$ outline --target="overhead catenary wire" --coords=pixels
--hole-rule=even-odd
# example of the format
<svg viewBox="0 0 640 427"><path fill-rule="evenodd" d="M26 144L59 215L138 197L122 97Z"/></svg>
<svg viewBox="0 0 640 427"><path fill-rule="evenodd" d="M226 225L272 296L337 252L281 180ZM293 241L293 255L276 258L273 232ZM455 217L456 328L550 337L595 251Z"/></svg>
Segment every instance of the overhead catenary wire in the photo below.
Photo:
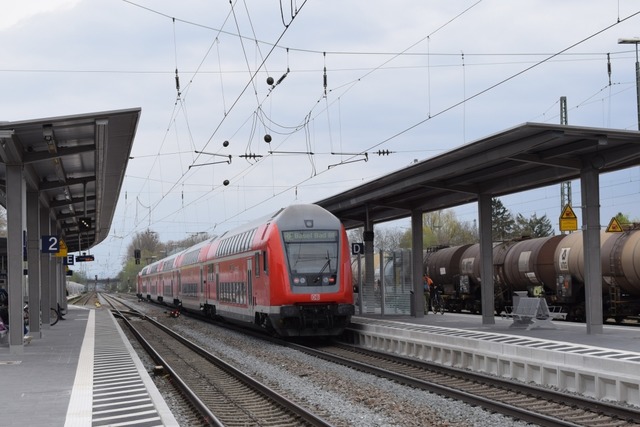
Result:
<svg viewBox="0 0 640 427"><path fill-rule="evenodd" d="M265 63L267 58L272 54L278 42L276 42L257 68L251 75L249 80L229 108L227 115L224 116L217 125L209 138L202 148L202 150L206 149L211 142L213 138L221 127L229 113L235 107L250 85L252 85L258 72L261 70ZM164 192L163 196L153 205L152 209L159 205L164 199L185 177L188 171L183 173L180 177L168 191ZM280 34L277 41L281 39L290 27L288 25ZM306 0L296 9L298 14L307 2Z"/></svg>
<svg viewBox="0 0 640 427"><path fill-rule="evenodd" d="M473 97L478 96L478 94L474 95L474 96L467 98L465 95L464 100L473 99ZM304 129L308 129L306 127L309 122L309 120L306 120L305 122L306 124L302 126L306 128ZM401 135L403 132L399 133L395 135ZM373 148L377 147L379 145L374 145ZM428 117L431 117L431 115L429 112ZM441 110L441 112L437 114L441 114L443 113ZM406 130L405 131L412 129L410 128ZM472 56L470 53L468 56ZM451 107L449 108L454 108L455 106ZM390 137L389 141L391 139Z"/></svg>

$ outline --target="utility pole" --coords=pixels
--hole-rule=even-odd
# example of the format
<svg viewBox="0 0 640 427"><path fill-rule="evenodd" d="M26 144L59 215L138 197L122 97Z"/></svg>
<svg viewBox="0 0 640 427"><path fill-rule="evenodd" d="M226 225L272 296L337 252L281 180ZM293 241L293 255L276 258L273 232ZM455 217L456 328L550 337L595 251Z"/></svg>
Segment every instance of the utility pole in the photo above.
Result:
<svg viewBox="0 0 640 427"><path fill-rule="evenodd" d="M565 181L561 183L561 213L567 205L571 205L572 202L571 197L571 181ZM561 96L560 101L560 125L568 125L567 105L567 101L565 96Z"/></svg>
<svg viewBox="0 0 640 427"><path fill-rule="evenodd" d="M636 60L635 64L636 82L636 100L637 112L638 128L640 131L640 64L638 58L638 43L640 43L640 38L624 38L618 39L618 44L634 44L635 46Z"/></svg>

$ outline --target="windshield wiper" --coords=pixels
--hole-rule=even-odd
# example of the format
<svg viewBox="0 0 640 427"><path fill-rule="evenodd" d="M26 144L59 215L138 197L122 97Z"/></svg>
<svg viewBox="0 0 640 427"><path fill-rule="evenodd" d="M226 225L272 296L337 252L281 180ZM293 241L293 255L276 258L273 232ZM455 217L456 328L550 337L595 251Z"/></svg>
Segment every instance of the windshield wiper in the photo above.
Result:
<svg viewBox="0 0 640 427"><path fill-rule="evenodd" d="M322 274L328 266L330 269L330 263L331 259L329 253L329 251L327 251L327 260L326 262L318 273L318 274L314 280L313 283L316 283L321 280L321 276Z"/></svg>

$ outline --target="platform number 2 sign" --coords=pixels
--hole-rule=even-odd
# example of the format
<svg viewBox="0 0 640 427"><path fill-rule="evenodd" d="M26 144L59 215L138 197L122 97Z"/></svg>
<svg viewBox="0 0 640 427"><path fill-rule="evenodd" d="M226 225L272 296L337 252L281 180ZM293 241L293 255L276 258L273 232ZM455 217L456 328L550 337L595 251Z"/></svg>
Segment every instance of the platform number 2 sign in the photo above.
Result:
<svg viewBox="0 0 640 427"><path fill-rule="evenodd" d="M55 253L59 252L60 248L60 240L58 236L50 235L42 235L42 253Z"/></svg>

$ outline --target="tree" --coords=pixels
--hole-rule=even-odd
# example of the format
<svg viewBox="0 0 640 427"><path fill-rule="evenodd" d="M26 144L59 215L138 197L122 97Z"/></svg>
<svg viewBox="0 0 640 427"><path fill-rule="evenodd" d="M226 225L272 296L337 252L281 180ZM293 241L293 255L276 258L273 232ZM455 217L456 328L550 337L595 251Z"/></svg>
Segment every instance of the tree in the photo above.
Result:
<svg viewBox="0 0 640 427"><path fill-rule="evenodd" d="M175 252L185 249L210 238L209 234L205 233L194 233L182 240L163 243L159 240L158 233L148 229L136 234L127 248L127 254L123 260L121 270L117 277L119 291L127 291L136 289L137 275L146 265L166 257ZM141 260L140 264L135 264L134 253L135 248L141 251Z"/></svg>
<svg viewBox="0 0 640 427"><path fill-rule="evenodd" d="M127 257L122 269L118 275L117 278L119 285L118 290L125 292L136 289L137 276L144 266L143 264L135 264L135 260L131 257Z"/></svg>
<svg viewBox="0 0 640 427"><path fill-rule="evenodd" d="M615 215L615 219L619 222L623 230L627 230L634 229L640 227L640 218L638 217L632 219L628 214L624 214L620 212Z"/></svg>
<svg viewBox="0 0 640 427"><path fill-rule="evenodd" d="M85 271L79 270L73 270L73 276L72 274L73 281L81 284L86 285L89 281L89 280Z"/></svg>
<svg viewBox="0 0 640 427"><path fill-rule="evenodd" d="M403 232L398 227L390 228L386 228L379 226L374 228L374 252L382 250L388 251L392 251L401 247L402 247ZM363 227L359 228L349 230L347 234L348 238L351 243L364 242L363 233Z"/></svg>
<svg viewBox="0 0 640 427"><path fill-rule="evenodd" d="M502 203L499 198L492 198L491 202L492 214L492 237L493 241L503 241L511 239L514 235L515 227L515 220L510 212Z"/></svg>
<svg viewBox="0 0 640 427"><path fill-rule="evenodd" d="M546 214L539 219L535 213L527 220L522 214L518 214L515 221L514 234L516 236L527 236L533 238L545 237L554 235L554 229Z"/></svg>
<svg viewBox="0 0 640 427"><path fill-rule="evenodd" d="M478 241L478 233L475 223L464 222L460 222L457 218L453 210L431 212L423 214L423 229L424 239L423 241L424 247L439 245L449 245L447 246L475 243Z"/></svg>
<svg viewBox="0 0 640 427"><path fill-rule="evenodd" d="M134 250L138 248L141 252L141 262L145 265L158 256L164 249L164 245L159 240L158 233L157 233L148 229L143 232L136 233L127 249L127 258L122 262L125 266L129 259L133 259Z"/></svg>
<svg viewBox="0 0 640 427"><path fill-rule="evenodd" d="M193 233L188 237L184 239L176 241L170 241L163 245L164 256L170 255L170 254L179 250L185 249L195 245L210 238L211 237L208 233L204 232L199 232L197 233Z"/></svg>

